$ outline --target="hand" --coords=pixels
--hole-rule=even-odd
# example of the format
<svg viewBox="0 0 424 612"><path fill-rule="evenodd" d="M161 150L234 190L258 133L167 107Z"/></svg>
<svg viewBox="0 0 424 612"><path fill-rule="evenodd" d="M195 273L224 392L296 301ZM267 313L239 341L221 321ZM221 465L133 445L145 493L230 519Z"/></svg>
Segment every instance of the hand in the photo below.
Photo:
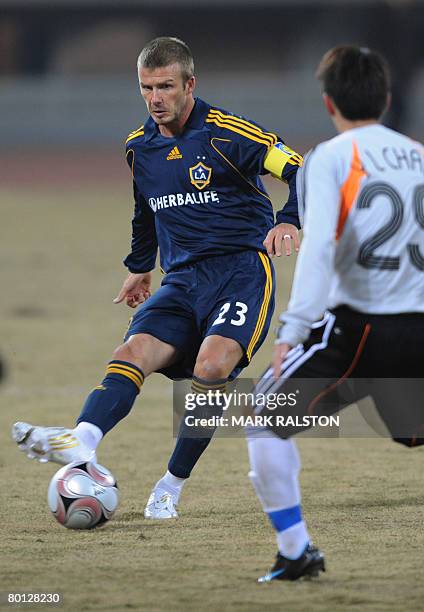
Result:
<svg viewBox="0 0 424 612"><path fill-rule="evenodd" d="M122 303L124 299L129 307L134 308L143 303L151 296L151 274L150 272L138 274L130 272L117 296L113 301L116 304Z"/></svg>
<svg viewBox="0 0 424 612"><path fill-rule="evenodd" d="M278 257L282 256L283 242L286 256L291 255L292 251L291 240L293 240L295 251L298 252L300 247L299 236L297 228L293 224L280 223L268 232L267 236L263 243L267 250L269 257L275 255Z"/></svg>
<svg viewBox="0 0 424 612"><path fill-rule="evenodd" d="M282 366L288 353L292 347L290 344L284 343L276 344L274 349L273 364L273 376L278 379L281 375Z"/></svg>

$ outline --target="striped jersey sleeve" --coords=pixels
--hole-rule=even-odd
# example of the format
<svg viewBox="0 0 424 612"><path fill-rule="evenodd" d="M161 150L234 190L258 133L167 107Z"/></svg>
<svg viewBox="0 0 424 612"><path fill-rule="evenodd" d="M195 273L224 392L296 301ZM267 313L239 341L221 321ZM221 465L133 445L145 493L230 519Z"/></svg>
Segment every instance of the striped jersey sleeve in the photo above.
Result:
<svg viewBox="0 0 424 612"><path fill-rule="evenodd" d="M264 161L269 150L281 140L277 134L265 130L257 124L251 121L224 111L217 108L211 107L206 118L206 123L213 126L216 138L223 142L227 141L236 145L236 155L237 159L232 160L242 172L250 176L264 174L268 172L264 166Z"/></svg>
<svg viewBox="0 0 424 612"><path fill-rule="evenodd" d="M139 137L144 135L144 126L143 123L140 127L133 131L129 134L126 140L126 146L130 145L133 140Z"/></svg>

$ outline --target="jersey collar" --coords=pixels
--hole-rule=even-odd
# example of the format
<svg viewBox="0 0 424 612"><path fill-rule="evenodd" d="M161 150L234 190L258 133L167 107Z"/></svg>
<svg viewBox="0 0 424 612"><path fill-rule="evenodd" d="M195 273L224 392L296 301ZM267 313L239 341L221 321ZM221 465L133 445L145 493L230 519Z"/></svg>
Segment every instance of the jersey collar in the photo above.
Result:
<svg viewBox="0 0 424 612"><path fill-rule="evenodd" d="M204 126L206 117L211 106L199 98L195 98L195 103L191 113L185 125L183 134L190 130L201 130ZM149 117L144 127L145 142L147 142L153 139L156 135L160 135L159 129L157 125L151 117Z"/></svg>

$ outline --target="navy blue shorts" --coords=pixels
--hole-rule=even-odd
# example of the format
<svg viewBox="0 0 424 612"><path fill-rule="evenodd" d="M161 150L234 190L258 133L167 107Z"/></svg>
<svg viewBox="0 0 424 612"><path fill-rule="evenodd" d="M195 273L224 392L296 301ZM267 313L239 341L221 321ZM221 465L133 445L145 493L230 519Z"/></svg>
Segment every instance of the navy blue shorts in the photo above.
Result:
<svg viewBox="0 0 424 612"><path fill-rule="evenodd" d="M199 349L204 338L212 334L235 339L244 350L244 356L229 378L233 380L247 364L266 338L274 308L274 270L269 257L264 253L253 251L244 251L239 253L212 257L184 267L165 276L158 291L138 308L130 323L125 340L133 335L143 333L149 334L177 348L180 355L179 361L160 372L173 379L182 378L191 378Z"/></svg>

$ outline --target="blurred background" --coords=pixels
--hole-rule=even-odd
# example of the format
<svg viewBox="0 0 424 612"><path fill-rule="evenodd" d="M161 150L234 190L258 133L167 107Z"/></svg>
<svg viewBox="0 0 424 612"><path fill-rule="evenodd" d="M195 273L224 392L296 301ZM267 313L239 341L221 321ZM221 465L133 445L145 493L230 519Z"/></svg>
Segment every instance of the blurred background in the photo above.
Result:
<svg viewBox="0 0 424 612"><path fill-rule="evenodd" d="M136 57L145 43L157 35L176 35L188 43L194 52L199 95L216 104L258 120L270 129L279 131L293 146L308 145L332 134L331 126L321 108L319 90L313 76L322 52L337 44L349 42L376 47L388 57L394 73L394 107L387 120L394 127L419 137L424 133L422 102L424 95L424 1L414 0L168 0L0 0L0 127L2 152L32 148L102 147L95 152L118 148L127 134L144 120L145 112L139 95L135 67Z"/></svg>

